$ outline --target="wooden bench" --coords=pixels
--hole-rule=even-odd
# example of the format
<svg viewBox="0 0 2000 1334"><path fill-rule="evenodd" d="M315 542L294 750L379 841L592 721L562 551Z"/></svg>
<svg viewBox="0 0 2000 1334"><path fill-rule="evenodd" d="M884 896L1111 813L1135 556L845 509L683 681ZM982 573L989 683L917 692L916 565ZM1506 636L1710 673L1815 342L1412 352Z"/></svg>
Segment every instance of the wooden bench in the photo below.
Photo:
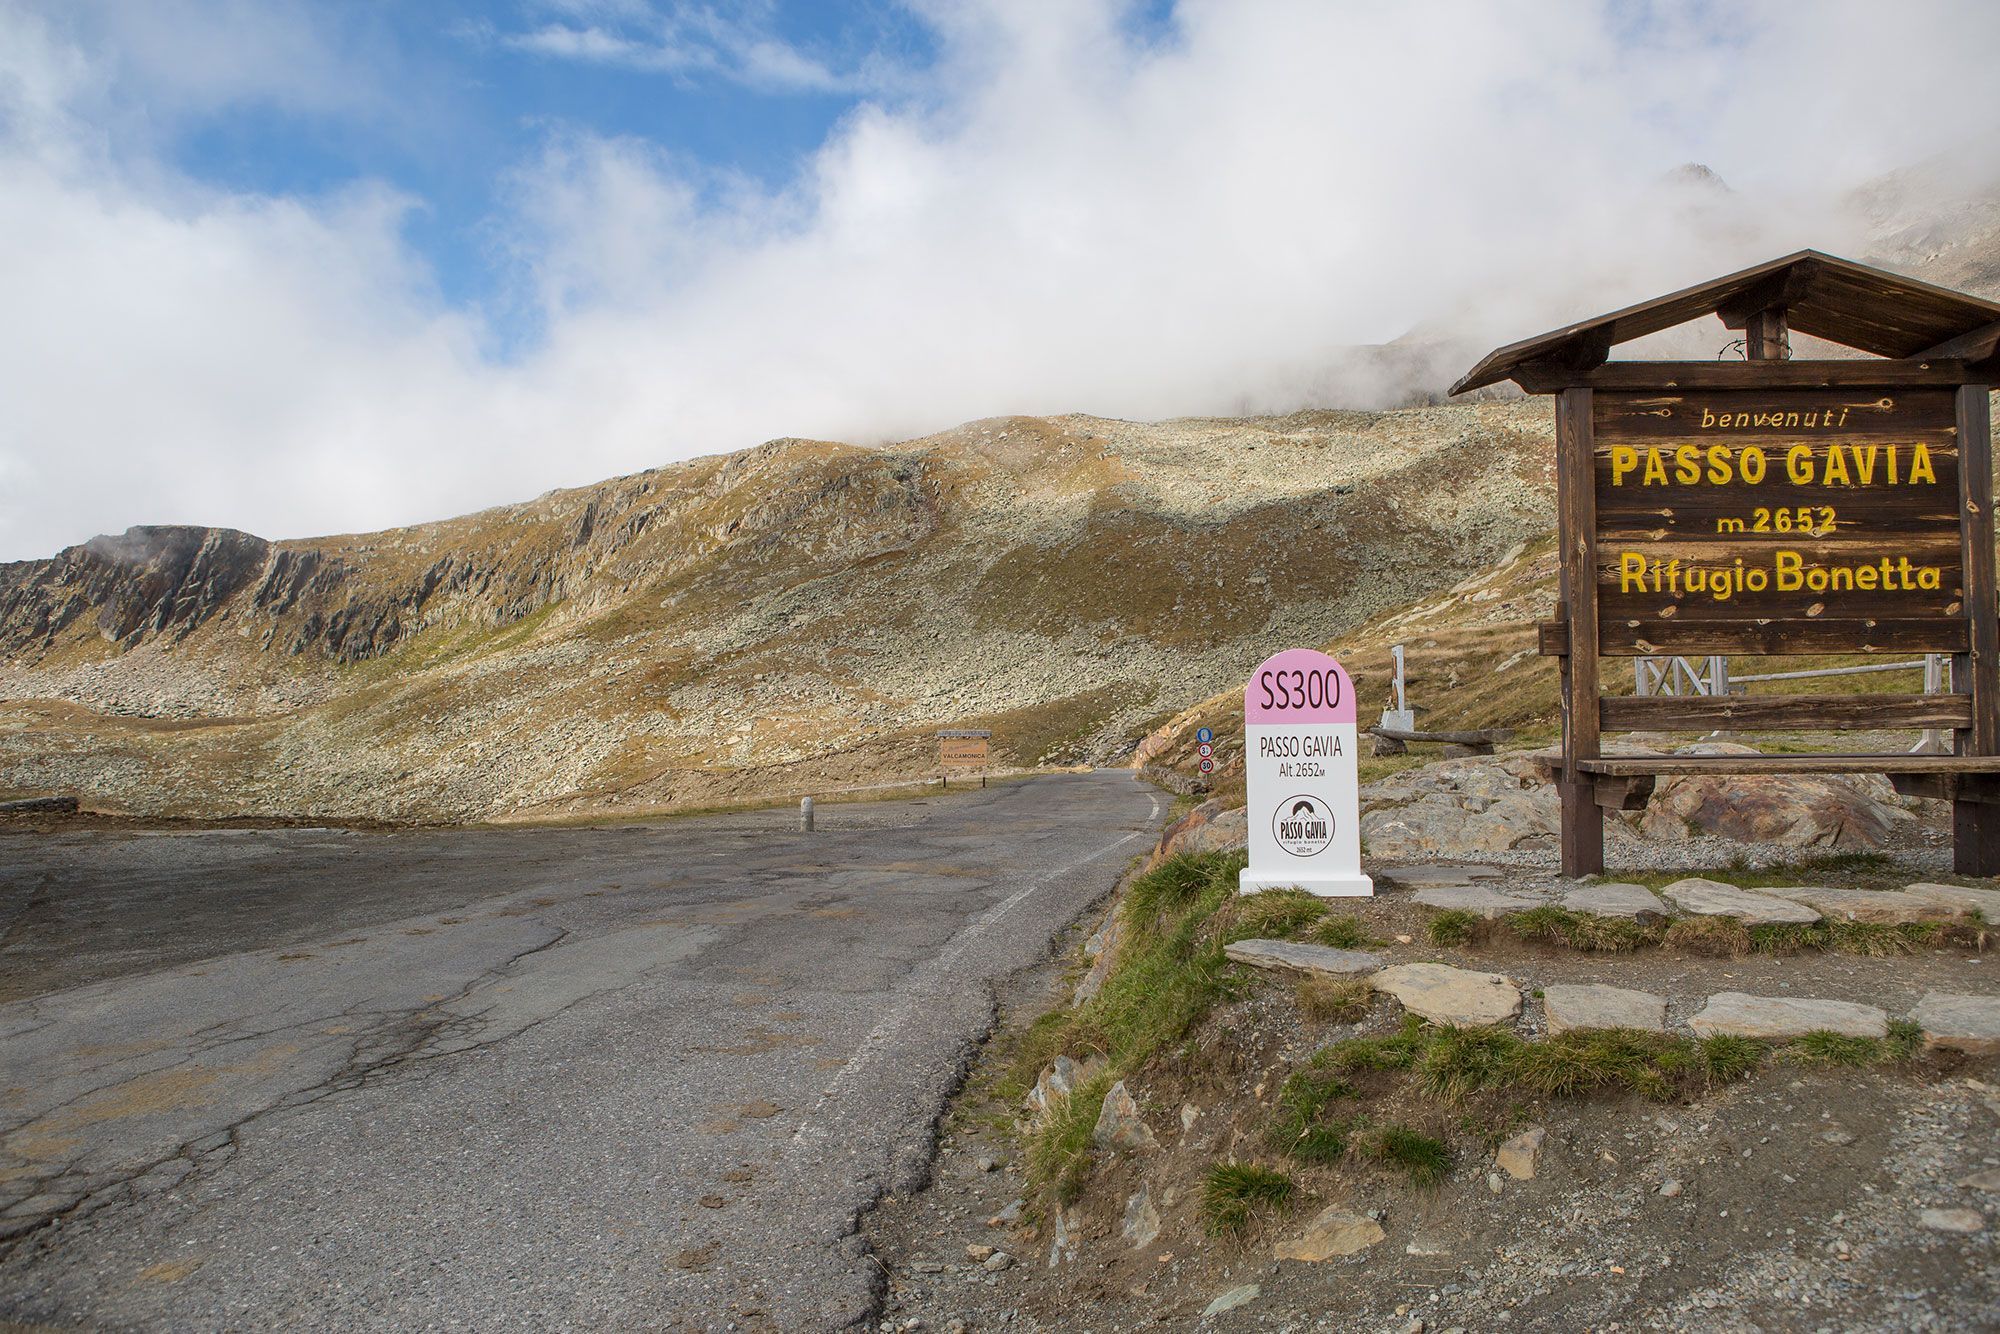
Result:
<svg viewBox="0 0 2000 1334"><path fill-rule="evenodd" d="M1610 810L1642 810L1659 779L1686 776L1761 776L1803 774L1879 774L1885 776L1900 795L1993 805L2000 804L2000 757L1883 753L1856 754L1806 754L1603 756L1577 759L1574 768L1588 778L1597 806ZM1563 765L1560 756L1544 753L1535 758L1547 781L1561 782Z"/></svg>
<svg viewBox="0 0 2000 1334"><path fill-rule="evenodd" d="M1496 745L1512 739L1515 730L1506 728L1447 731L1424 731L1389 728L1379 724L1366 727L1366 732L1378 740L1374 751L1378 756L1404 753L1408 744L1442 744L1447 756L1485 756L1494 754Z"/></svg>

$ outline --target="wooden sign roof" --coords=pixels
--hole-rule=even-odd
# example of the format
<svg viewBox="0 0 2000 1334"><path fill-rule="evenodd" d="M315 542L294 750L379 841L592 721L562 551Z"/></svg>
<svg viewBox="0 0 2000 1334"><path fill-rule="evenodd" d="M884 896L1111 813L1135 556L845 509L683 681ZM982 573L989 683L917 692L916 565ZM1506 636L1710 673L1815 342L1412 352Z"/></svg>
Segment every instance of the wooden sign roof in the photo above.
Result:
<svg viewBox="0 0 2000 1334"><path fill-rule="evenodd" d="M1451 388L1453 395L1511 379L1528 366L1588 366L1602 361L1612 346L1712 314L1739 329L1750 316L1774 307L1784 308L1790 329L1880 356L1898 358L1933 357L1978 361L1993 356L2000 345L2000 304L1809 249L1503 347L1487 355Z"/></svg>

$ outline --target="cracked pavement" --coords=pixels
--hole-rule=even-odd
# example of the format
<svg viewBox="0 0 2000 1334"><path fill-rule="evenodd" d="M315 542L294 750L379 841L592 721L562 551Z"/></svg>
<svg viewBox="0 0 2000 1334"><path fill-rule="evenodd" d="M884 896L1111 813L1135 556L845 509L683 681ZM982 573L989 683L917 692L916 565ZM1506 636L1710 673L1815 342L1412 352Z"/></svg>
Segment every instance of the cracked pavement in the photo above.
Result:
<svg viewBox="0 0 2000 1334"><path fill-rule="evenodd" d="M840 1328L868 1318L880 1281L854 1222L881 1192L914 1190L928 1173L936 1114L993 1017L993 982L1044 957L1049 939L1110 888L1158 825L1164 802L1127 772L1045 777L912 801L822 807L811 835L785 810L598 828L363 832L296 830L0 834L0 1319L62 1328Z"/></svg>

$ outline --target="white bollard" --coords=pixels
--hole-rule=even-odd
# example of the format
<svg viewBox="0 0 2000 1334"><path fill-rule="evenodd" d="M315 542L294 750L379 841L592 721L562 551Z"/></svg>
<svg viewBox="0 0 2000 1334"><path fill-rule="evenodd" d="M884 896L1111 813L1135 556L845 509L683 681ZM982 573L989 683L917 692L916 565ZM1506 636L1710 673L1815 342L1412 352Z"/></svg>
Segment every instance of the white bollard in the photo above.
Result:
<svg viewBox="0 0 2000 1334"><path fill-rule="evenodd" d="M800 809L800 819L802 832L811 832L814 827L814 803L812 798L809 796L802 799Z"/></svg>

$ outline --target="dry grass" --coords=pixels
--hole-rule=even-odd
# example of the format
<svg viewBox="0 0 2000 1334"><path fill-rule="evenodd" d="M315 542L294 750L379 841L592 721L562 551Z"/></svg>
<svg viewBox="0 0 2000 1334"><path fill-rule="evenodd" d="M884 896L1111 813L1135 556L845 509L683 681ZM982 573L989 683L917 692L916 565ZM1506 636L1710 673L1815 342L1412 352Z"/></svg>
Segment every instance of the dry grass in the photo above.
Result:
<svg viewBox="0 0 2000 1334"><path fill-rule="evenodd" d="M1301 1012L1310 1020L1321 1023L1354 1023L1365 1017L1372 1006L1376 993L1364 979L1330 978L1314 976L1306 978L1298 984L1296 996Z"/></svg>

